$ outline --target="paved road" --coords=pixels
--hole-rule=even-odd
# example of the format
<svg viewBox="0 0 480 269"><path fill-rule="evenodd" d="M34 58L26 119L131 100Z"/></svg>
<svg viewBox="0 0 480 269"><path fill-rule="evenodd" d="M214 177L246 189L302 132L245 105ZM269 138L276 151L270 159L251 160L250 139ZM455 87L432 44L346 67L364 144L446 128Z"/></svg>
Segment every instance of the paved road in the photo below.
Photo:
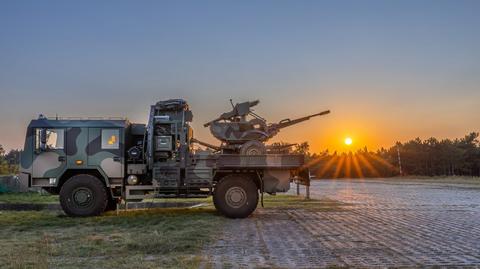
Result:
<svg viewBox="0 0 480 269"><path fill-rule="evenodd" d="M373 267L472 266L480 267L480 188L474 188L470 185L455 185L439 183L423 183L419 181L403 182L387 180L331 180L314 182L311 191L313 198L330 198L347 204L339 210L329 211L259 209L252 217L242 220L232 220L223 230L220 240L205 250L205 258L210 262L204 265L216 268L233 267L319 268L332 266Z"/></svg>

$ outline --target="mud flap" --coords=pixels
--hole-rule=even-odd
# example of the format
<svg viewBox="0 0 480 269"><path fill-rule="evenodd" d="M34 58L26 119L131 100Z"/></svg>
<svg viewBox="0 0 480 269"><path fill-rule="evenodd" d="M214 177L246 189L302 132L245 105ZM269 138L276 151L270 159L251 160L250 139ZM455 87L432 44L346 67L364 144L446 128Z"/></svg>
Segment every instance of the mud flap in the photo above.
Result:
<svg viewBox="0 0 480 269"><path fill-rule="evenodd" d="M301 168L298 172L298 174L294 177L294 181L297 185L297 195L301 194L300 193L299 185L304 185L306 189L306 198L307 200L310 199L310 182L312 175L311 177L310 170L307 168Z"/></svg>
<svg viewBox="0 0 480 269"><path fill-rule="evenodd" d="M264 199L263 201L264 193L264 182L262 177L258 175L258 171L257 173L258 177L260 180L260 189L261 201L261 205L263 209L264 207Z"/></svg>

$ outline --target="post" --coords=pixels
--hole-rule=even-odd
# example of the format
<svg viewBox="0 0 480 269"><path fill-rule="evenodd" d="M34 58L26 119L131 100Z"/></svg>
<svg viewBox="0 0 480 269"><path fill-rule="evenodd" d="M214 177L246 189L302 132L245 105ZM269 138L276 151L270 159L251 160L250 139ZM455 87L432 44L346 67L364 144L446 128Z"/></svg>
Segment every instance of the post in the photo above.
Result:
<svg viewBox="0 0 480 269"><path fill-rule="evenodd" d="M310 189L311 181L313 177L312 178L311 172L312 171L308 170L308 180L306 186L305 184L306 188L306 199L309 200L310 198Z"/></svg>
<svg viewBox="0 0 480 269"><path fill-rule="evenodd" d="M399 146L397 143L397 151L398 159L399 171L401 177L403 175L401 161Z"/></svg>

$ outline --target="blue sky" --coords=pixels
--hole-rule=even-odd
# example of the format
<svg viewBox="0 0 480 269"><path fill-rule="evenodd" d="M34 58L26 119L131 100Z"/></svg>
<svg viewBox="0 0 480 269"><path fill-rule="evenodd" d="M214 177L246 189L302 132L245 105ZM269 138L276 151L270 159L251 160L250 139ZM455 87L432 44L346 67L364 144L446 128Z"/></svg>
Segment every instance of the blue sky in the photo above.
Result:
<svg viewBox="0 0 480 269"><path fill-rule="evenodd" d="M147 120L148 106L158 100L181 97L189 101L194 112L194 125L198 139L214 142L202 124L230 107L227 100L261 99L257 112L274 121L330 109L334 113L323 119L317 119L294 129L282 131L280 139L291 142L309 140L314 150L327 148L341 150L339 142L346 136L353 136L357 148L366 145L373 149L414 137L458 137L470 131L478 131L480 94L480 1L100 1L0 1L0 12L0 143L9 148L21 147L27 121L39 114L70 116L125 116L134 121Z"/></svg>

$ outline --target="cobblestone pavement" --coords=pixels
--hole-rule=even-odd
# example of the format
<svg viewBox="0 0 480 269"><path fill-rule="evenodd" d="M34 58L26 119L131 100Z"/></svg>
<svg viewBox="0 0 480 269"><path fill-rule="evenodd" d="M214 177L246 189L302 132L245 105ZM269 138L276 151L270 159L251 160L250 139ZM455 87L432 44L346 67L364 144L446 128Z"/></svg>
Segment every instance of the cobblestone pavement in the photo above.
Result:
<svg viewBox="0 0 480 269"><path fill-rule="evenodd" d="M221 233L221 239L205 250L206 263L202 267L222 268L226 267L243 268L273 267L278 268L318 268L334 266L345 267L419 267L432 266L451 267L455 266L480 267L480 189L461 185L438 184L434 183L386 181L376 180L333 180L329 181L315 181L310 191L314 198L329 198L349 204L334 211L259 209L250 218L230 221Z"/></svg>

